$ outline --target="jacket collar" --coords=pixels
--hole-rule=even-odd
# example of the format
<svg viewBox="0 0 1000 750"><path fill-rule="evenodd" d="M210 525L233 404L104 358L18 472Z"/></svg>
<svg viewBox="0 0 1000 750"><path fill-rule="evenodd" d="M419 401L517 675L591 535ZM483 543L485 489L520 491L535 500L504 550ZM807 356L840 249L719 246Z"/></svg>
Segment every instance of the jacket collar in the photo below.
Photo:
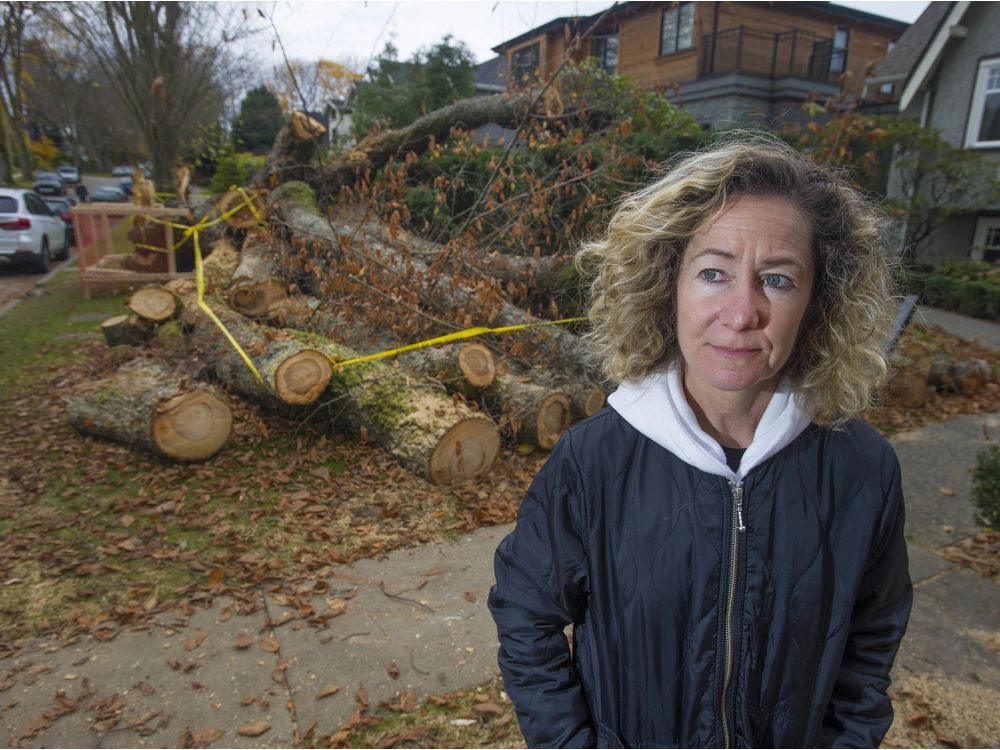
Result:
<svg viewBox="0 0 1000 750"><path fill-rule="evenodd" d="M637 382L625 380L608 399L608 404L638 431L685 462L706 472L738 482L752 470L792 442L810 424L810 419L797 404L790 380L784 377L773 395L756 429L753 440L743 456L738 472L734 472L727 466L724 452L718 442L702 430L685 396L679 368L675 367L665 372L654 373Z"/></svg>

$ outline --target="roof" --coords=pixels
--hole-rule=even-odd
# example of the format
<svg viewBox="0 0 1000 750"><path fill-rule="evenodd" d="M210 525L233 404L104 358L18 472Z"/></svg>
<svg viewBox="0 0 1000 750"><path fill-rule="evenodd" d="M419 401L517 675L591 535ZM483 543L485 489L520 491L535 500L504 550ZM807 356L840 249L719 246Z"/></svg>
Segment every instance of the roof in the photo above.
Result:
<svg viewBox="0 0 1000 750"><path fill-rule="evenodd" d="M475 86L478 91L504 91L506 87L507 61L505 56L500 55L478 65L475 70Z"/></svg>
<svg viewBox="0 0 1000 750"><path fill-rule="evenodd" d="M617 3L604 10L585 17L559 17L527 31L492 48L492 51L502 54L511 48L548 32L561 30L567 24L578 25L581 31L601 19L609 21L620 16L644 10L649 6L648 2L634 1ZM909 27L909 23L828 2L797 2L782 2L781 5L807 12L811 15L818 13L841 19L876 24L890 31L902 32ZM766 5L774 9L781 7L773 2L762 2L761 5Z"/></svg>
<svg viewBox="0 0 1000 750"><path fill-rule="evenodd" d="M939 1L930 3L921 15L901 36L893 50L878 62L869 80L870 84L875 84L907 79L946 17L953 3Z"/></svg>

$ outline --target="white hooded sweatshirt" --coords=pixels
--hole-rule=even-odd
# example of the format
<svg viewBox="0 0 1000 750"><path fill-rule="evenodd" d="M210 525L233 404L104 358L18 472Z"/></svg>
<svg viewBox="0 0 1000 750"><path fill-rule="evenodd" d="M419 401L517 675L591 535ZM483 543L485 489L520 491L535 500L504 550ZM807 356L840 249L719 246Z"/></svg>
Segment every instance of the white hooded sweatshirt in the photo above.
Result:
<svg viewBox="0 0 1000 750"><path fill-rule="evenodd" d="M722 446L699 426L697 419L686 399L679 368L672 368L666 372L654 373L637 382L625 381L608 397L608 404L639 432L687 463L708 473L739 482L753 469L791 443L810 424L810 419L797 403L790 380L786 378L781 380L757 426L752 443L746 448L737 473L728 467Z"/></svg>

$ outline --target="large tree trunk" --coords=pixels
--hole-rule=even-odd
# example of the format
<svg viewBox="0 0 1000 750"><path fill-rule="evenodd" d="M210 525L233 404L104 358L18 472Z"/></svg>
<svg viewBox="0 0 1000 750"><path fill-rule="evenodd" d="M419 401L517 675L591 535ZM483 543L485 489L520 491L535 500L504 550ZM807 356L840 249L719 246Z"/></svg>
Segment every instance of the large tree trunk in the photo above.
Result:
<svg viewBox="0 0 1000 750"><path fill-rule="evenodd" d="M461 342L430 347L405 352L385 361L386 365L396 363L407 370L425 375L443 384L448 390L459 392L468 397L476 397L493 382L496 372L495 362L489 349L477 342ZM284 327L310 332L363 352L374 353L396 348L401 346L383 331L374 331L357 321L352 323L329 309L318 299L300 296L288 299L273 308L275 322Z"/></svg>
<svg viewBox="0 0 1000 750"><path fill-rule="evenodd" d="M275 247L276 242L265 229L251 231L244 241L239 264L232 276L232 282L225 295L231 309L251 319L270 319L273 306L287 298L287 284L284 280L284 272L279 255L289 252L287 247Z"/></svg>
<svg viewBox="0 0 1000 750"><path fill-rule="evenodd" d="M132 360L111 377L81 385L64 398L70 421L81 432L109 439L127 446L137 446L173 459L196 461L209 458L223 446L231 431L232 417L228 406L203 386L189 384L169 371L163 364L149 360Z"/></svg>
<svg viewBox="0 0 1000 750"><path fill-rule="evenodd" d="M329 408L338 426L373 441L412 472L441 484L454 484L477 477L490 469L499 453L500 436L496 426L489 418L447 394L439 384L429 384L403 369L372 361L336 368L329 384ZM311 339L312 345L341 362L361 356L357 352L334 342L321 342L317 339Z"/></svg>
<svg viewBox="0 0 1000 750"><path fill-rule="evenodd" d="M520 94L512 96L489 96L464 99L420 117L408 126L369 136L358 143L351 151L323 166L313 166L305 159L275 158L265 167L264 182L274 176L278 182L304 180L322 193L328 195L337 195L342 186L353 184L359 175L382 166L394 156L410 152L422 153L432 141L444 141L454 127L473 129L491 121L505 127L522 123L528 112L532 100L530 94Z"/></svg>
<svg viewBox="0 0 1000 750"><path fill-rule="evenodd" d="M228 387L247 398L282 411L281 405L300 405L313 403L323 394L333 372L327 357L296 338L295 333L260 327L217 304L209 305L250 358L263 379L263 383L258 382L246 363L215 323L193 305L193 297L185 300L185 318L190 330L189 343L210 373Z"/></svg>

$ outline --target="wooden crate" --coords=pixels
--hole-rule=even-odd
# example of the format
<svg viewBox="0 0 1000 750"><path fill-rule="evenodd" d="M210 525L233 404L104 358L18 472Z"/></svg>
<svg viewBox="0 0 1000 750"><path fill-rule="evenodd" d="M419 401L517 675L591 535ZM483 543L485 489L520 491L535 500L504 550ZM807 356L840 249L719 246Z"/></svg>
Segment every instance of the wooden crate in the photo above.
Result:
<svg viewBox="0 0 1000 750"><path fill-rule="evenodd" d="M115 232L120 226L122 232L127 231L123 224L131 224L138 215L165 222L175 222L177 218L187 216L187 209L158 206L140 206L130 203L89 203L73 206L71 212L79 258L79 272L81 287L86 297L90 297L91 291L98 288L107 289L161 283L178 278L191 278L192 272L177 272L175 252L166 252L166 271L144 271L122 267L122 263L131 253L133 244L119 240L119 247L115 247ZM170 226L165 226L164 248L173 248L176 234ZM128 252L122 252L127 246Z"/></svg>

